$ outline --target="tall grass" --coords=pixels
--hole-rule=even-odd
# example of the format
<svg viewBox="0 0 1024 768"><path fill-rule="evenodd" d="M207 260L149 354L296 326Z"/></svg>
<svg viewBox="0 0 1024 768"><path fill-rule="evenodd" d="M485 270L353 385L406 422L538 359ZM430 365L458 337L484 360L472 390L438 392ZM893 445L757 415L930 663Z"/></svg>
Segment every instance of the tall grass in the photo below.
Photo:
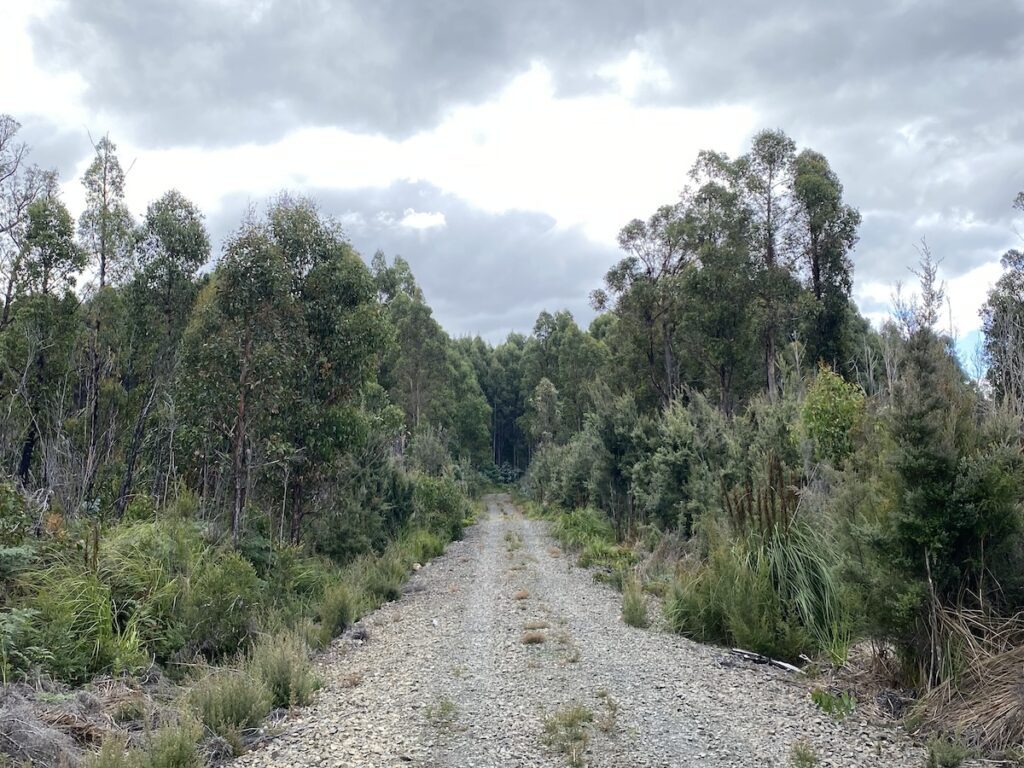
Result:
<svg viewBox="0 0 1024 768"><path fill-rule="evenodd" d="M792 660L805 652L822 652L834 663L844 663L851 639L852 621L837 574L837 564L826 542L811 531L794 524L785 530L775 529L768 534L752 533L743 539L715 543L706 564L681 574L671 588L665 603L666 619L674 630L698 640L739 645L749 650Z"/></svg>

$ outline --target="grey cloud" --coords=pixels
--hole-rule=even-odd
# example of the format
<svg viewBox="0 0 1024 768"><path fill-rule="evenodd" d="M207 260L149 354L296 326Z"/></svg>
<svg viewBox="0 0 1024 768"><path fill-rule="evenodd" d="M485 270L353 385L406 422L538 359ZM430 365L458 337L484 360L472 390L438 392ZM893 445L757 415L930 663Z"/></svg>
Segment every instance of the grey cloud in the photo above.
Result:
<svg viewBox="0 0 1024 768"><path fill-rule="evenodd" d="M387 188L349 191L305 190L326 212L340 219L352 243L368 261L379 248L390 258L400 255L408 261L440 323L453 335L478 334L493 342L501 341L511 329L528 333L540 311L568 308L584 327L594 315L586 302L590 290L599 286L604 273L617 257L614 249L588 241L577 229L559 229L549 216L531 212L515 211L493 214L478 209L425 183L401 182ZM240 219L250 200L235 198L225 200L219 212L210 217L209 224L214 241L222 241ZM422 213L444 213L445 227L415 231L399 223L409 208Z"/></svg>
<svg viewBox="0 0 1024 768"><path fill-rule="evenodd" d="M926 236L952 278L1016 244L1010 202L1024 186L1024 117L1017 102L1024 76L1024 0L867 0L851 4L804 0L707 2L580 0L551 3L540 0L457 0L299 1L183 0L174 4L111 0L67 0L33 28L37 60L80 71L89 83L88 103L120 118L140 142L153 145L218 144L270 140L299 125L333 125L401 137L435 125L453 105L483 101L536 60L551 68L561 94L591 93L611 86L595 74L599 67L639 47L670 74L670 88L641 90L635 98L645 104L695 107L738 103L755 108L767 127L783 127L802 144L825 152L845 183L848 200L866 212L856 259L858 277L889 281L904 279L918 238ZM443 251L456 228L422 236ZM498 232L479 237L481 253L503 247ZM974 229L958 230L953 221L967 212L980 223ZM482 256L450 247L470 261ZM912 142L902 138L900 130L913 130ZM425 282L433 265L418 270Z"/></svg>

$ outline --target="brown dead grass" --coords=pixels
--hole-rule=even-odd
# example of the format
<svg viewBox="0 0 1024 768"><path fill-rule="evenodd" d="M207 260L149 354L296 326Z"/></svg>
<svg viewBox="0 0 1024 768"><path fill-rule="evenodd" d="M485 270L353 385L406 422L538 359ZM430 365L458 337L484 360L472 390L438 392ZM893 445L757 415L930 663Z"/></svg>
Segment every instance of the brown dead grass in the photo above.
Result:
<svg viewBox="0 0 1024 768"><path fill-rule="evenodd" d="M524 626L524 630L535 630L546 629L550 627L549 623L545 620L538 619L527 622Z"/></svg>
<svg viewBox="0 0 1024 768"><path fill-rule="evenodd" d="M563 551L557 547L553 546L548 549L548 554L552 557L560 557Z"/></svg>
<svg viewBox="0 0 1024 768"><path fill-rule="evenodd" d="M527 599L530 595L529 591L524 589L520 589L513 594L513 600L521 601Z"/></svg>
<svg viewBox="0 0 1024 768"><path fill-rule="evenodd" d="M546 637L544 633L540 631L526 631L521 637L521 643L525 645L532 645L541 644L546 641Z"/></svg>

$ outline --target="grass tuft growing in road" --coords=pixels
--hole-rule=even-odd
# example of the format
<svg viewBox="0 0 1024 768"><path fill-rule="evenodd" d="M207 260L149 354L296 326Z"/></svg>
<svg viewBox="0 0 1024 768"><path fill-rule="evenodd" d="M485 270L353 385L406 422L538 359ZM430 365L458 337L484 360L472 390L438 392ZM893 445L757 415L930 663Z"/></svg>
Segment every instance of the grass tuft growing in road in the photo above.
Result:
<svg viewBox="0 0 1024 768"><path fill-rule="evenodd" d="M587 727L594 719L593 711L580 704L573 704L558 709L544 721L544 741L546 745L565 755L570 766L583 766L585 753L589 738Z"/></svg>

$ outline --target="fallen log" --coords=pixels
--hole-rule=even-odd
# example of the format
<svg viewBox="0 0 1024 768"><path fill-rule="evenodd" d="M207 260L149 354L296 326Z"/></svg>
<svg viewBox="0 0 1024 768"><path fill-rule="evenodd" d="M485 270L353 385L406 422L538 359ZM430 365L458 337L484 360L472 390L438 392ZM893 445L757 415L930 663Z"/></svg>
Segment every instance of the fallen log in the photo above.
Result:
<svg viewBox="0 0 1024 768"><path fill-rule="evenodd" d="M804 672L801 668L783 661L777 660L761 654L737 648L732 648L730 653L751 662L759 664L767 664L786 671L804 674Z"/></svg>

